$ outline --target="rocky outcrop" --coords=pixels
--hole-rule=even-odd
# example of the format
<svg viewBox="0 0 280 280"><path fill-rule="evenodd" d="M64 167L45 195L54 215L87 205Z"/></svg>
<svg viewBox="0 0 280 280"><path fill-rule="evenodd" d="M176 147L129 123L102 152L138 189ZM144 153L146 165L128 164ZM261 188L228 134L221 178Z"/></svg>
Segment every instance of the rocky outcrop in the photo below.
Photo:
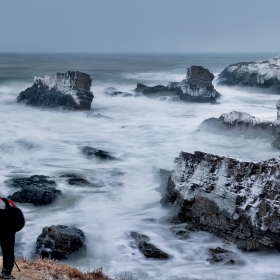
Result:
<svg viewBox="0 0 280 280"><path fill-rule="evenodd" d="M235 136L239 136L251 138L255 138L260 137L265 138L269 141L273 140L271 144L273 147L280 148L280 120L272 121L263 121L249 114L244 112L232 111L232 112L223 114L218 118L210 118L205 120L200 124L199 129L221 134L226 134Z"/></svg>
<svg viewBox="0 0 280 280"><path fill-rule="evenodd" d="M280 57L275 57L275 58L253 62L243 62L230 65L223 70L219 75L218 80L219 84L232 85L239 85L237 84L252 86L259 86L263 87L276 86L280 86Z"/></svg>
<svg viewBox="0 0 280 280"><path fill-rule="evenodd" d="M135 92L141 93L147 96L153 97L168 96L177 96L180 100L190 102L210 102L215 103L217 98L218 98L222 95L216 91L212 83L214 76L209 70L201 66L192 66L187 69L187 73L186 78L180 82L169 82L167 86L158 85L151 87L138 83Z"/></svg>
<svg viewBox="0 0 280 280"><path fill-rule="evenodd" d="M103 150L96 149L88 146L85 146L82 151L83 151L84 154L88 157L96 156L97 157L104 159L117 159L108 152Z"/></svg>
<svg viewBox="0 0 280 280"><path fill-rule="evenodd" d="M32 203L37 206L42 205L46 205L52 203L56 199L58 195L61 195L61 191L55 188L56 184L54 181L46 179L49 177L42 175L35 175L28 178L21 178L13 179L11 184L13 187L17 187L21 188L12 195L8 197L15 202L24 203Z"/></svg>
<svg viewBox="0 0 280 280"><path fill-rule="evenodd" d="M168 259L170 256L166 253L162 251L152 244L147 242L149 242L150 238L148 236L135 232L131 232L131 235L136 241L138 249L143 253L146 258L164 259Z"/></svg>
<svg viewBox="0 0 280 280"><path fill-rule="evenodd" d="M91 79L89 75L85 73L77 71L68 71L65 73L58 73L53 77L49 76L45 76L45 78L35 77L33 85L20 93L16 100L19 102L26 102L27 105L42 107L64 107L69 109L73 109L90 110L93 98L93 94L90 90L91 84Z"/></svg>
<svg viewBox="0 0 280 280"><path fill-rule="evenodd" d="M166 200L168 200L174 205L174 216L173 220L179 223L188 222L188 228L194 230L202 230L210 232L227 240L236 244L238 248L249 251L254 250L266 250L275 248L280 249L280 213L279 208L280 204L279 200L280 196L280 182L279 178L280 170L280 158L273 158L265 161L257 162L246 162L226 157L222 157L200 152L196 152L193 154L181 152L178 158L174 159L176 164L169 181L169 186L166 191Z"/></svg>
<svg viewBox="0 0 280 280"><path fill-rule="evenodd" d="M43 258L47 258L60 260L63 259L67 259L81 253L82 254L86 254L86 245L84 244L85 238L83 231L74 227L67 226L63 225L59 225L55 226L54 225L50 227L44 227L41 234L38 237L36 243L36 254Z"/></svg>

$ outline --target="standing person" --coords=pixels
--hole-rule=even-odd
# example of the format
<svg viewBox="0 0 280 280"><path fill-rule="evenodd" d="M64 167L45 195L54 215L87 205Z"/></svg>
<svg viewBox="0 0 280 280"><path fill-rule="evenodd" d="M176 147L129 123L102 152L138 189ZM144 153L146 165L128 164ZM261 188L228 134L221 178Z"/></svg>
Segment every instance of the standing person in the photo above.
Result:
<svg viewBox="0 0 280 280"><path fill-rule="evenodd" d="M3 257L2 279L13 279L13 276L11 274L14 264L15 259L14 254L15 236L16 232L22 229L25 223L23 215L20 209L10 200L5 199L0 197L0 240Z"/></svg>

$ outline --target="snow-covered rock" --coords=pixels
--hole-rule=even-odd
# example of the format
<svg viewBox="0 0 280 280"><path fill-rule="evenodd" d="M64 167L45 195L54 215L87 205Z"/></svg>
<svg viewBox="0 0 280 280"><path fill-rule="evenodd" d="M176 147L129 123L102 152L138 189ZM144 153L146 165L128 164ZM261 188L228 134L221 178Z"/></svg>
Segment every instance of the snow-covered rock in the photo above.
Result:
<svg viewBox="0 0 280 280"><path fill-rule="evenodd" d="M33 85L20 93L16 100L19 102L25 101L26 104L35 106L44 107L57 107L62 106L71 109L75 109L90 110L93 97L93 95L90 90L91 84L91 79L88 74L77 71L68 71L65 73L58 73L53 77L49 76L45 76L45 78L35 77Z"/></svg>
<svg viewBox="0 0 280 280"><path fill-rule="evenodd" d="M220 84L233 85L241 84L245 85L254 86L265 86L280 85L280 56L266 60L264 60L253 62L243 62L230 65L223 70L219 75L218 81Z"/></svg>
<svg viewBox="0 0 280 280"><path fill-rule="evenodd" d="M277 137L280 132L280 122L276 120L277 121L269 121L261 120L249 114L244 112L232 111L232 112L223 114L218 118L210 118L205 120L200 124L199 129L221 134L228 134L238 136L251 137L261 137L265 138L270 139Z"/></svg>
<svg viewBox="0 0 280 280"><path fill-rule="evenodd" d="M199 152L189 153L181 152L178 158L175 159L175 167L168 181L165 196L165 202L170 201L174 206L175 216L173 220L179 222L187 222L190 229L208 231L229 241L237 244L238 248L245 250L264 250L272 248L280 249L280 204L279 200L280 194L280 158L273 158L265 161L257 162L246 162L226 157L222 157L210 154Z"/></svg>

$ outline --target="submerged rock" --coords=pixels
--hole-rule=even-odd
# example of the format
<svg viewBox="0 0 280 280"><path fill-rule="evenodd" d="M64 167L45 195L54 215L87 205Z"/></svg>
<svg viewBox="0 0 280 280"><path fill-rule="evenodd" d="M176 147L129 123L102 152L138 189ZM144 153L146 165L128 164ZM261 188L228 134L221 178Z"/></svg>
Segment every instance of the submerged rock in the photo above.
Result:
<svg viewBox="0 0 280 280"><path fill-rule="evenodd" d="M280 86L280 56L271 59L252 62L243 62L230 65L223 70L219 75L218 80L219 84L232 85L243 84L241 85L256 86L266 87L273 86Z"/></svg>
<svg viewBox="0 0 280 280"><path fill-rule="evenodd" d="M86 252L86 245L84 244L85 238L83 231L75 227L60 225L54 226L49 227L44 227L41 234L38 237L36 243L36 254L43 258L47 258L59 260L64 259L68 259L68 258L81 253L83 256Z"/></svg>
<svg viewBox="0 0 280 280"><path fill-rule="evenodd" d="M78 176L74 174L66 174L64 175L59 176L62 178L67 178L67 181L69 185L86 185L90 183L85 179Z"/></svg>
<svg viewBox="0 0 280 280"><path fill-rule="evenodd" d="M257 162L245 162L230 158L199 152L193 154L181 152L178 158L175 159L176 166L170 178L170 185L166 192L166 197L173 203L176 220L180 222L187 222L190 229L195 230L202 230L210 232L227 240L236 244L238 248L249 251L256 250L280 249L280 213L279 209L280 205L279 199L280 195L280 182L279 178L280 170L280 158L273 158L265 161Z"/></svg>
<svg viewBox="0 0 280 280"><path fill-rule="evenodd" d="M42 175L35 175L28 178L18 178L12 180L12 186L16 187L20 187L21 189L12 195L8 197L15 202L24 203L32 203L37 206L42 205L46 205L52 203L57 197L57 195L61 195L61 191L56 189L54 186L56 186L55 182L47 179L49 177Z"/></svg>
<svg viewBox="0 0 280 280"><path fill-rule="evenodd" d="M82 151L83 151L84 154L89 157L94 156L95 156L99 157L103 159L117 159L108 152L103 150L96 149L88 146L85 146Z"/></svg>
<svg viewBox="0 0 280 280"><path fill-rule="evenodd" d="M107 88L103 91L103 95L104 94L110 97L114 97L118 96L123 97L136 97L140 96L140 94L136 94L125 92L119 91L115 88L113 87L109 87Z"/></svg>
<svg viewBox="0 0 280 280"><path fill-rule="evenodd" d="M218 248L210 248L209 251L210 255L211 253L211 258L206 260L213 264L216 263L222 263L228 265L236 265L234 264L243 265L244 263L244 261L238 259L236 253L233 252L229 250L224 249L220 247L216 247Z"/></svg>
<svg viewBox="0 0 280 280"><path fill-rule="evenodd" d="M89 75L85 73L77 71L68 71L65 73L58 73L53 77L49 76L45 76L45 78L35 77L33 85L20 93L16 100L19 102L24 102L28 105L43 107L64 107L69 109L73 109L90 110L93 98L93 94L90 90L91 84L91 79Z"/></svg>
<svg viewBox="0 0 280 280"><path fill-rule="evenodd" d="M169 97L174 97L170 100L175 101L180 100L190 102L207 102L216 103L216 99L222 95L216 91L212 83L214 76L209 70L201 66L192 66L189 68L187 68L187 74L185 79L178 83L176 82L169 82L167 86L159 85L150 87L143 84L138 83L135 92L138 92L148 96L157 98L164 97L166 99Z"/></svg>
<svg viewBox="0 0 280 280"><path fill-rule="evenodd" d="M138 249L144 254L146 258L166 259L168 259L170 256L166 253L162 251L152 244L147 242L149 242L150 238L148 236L135 232L131 232L131 236L136 240Z"/></svg>

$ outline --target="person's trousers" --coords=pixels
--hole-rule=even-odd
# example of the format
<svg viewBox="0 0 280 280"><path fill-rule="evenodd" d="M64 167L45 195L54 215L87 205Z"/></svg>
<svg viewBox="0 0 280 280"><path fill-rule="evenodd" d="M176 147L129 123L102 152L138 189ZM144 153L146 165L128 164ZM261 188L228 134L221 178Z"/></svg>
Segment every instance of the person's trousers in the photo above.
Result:
<svg viewBox="0 0 280 280"><path fill-rule="evenodd" d="M15 261L14 253L15 237L15 233L13 232L1 232L1 228L0 231L0 240L3 257L3 269L6 273L10 274L14 266L14 259Z"/></svg>

